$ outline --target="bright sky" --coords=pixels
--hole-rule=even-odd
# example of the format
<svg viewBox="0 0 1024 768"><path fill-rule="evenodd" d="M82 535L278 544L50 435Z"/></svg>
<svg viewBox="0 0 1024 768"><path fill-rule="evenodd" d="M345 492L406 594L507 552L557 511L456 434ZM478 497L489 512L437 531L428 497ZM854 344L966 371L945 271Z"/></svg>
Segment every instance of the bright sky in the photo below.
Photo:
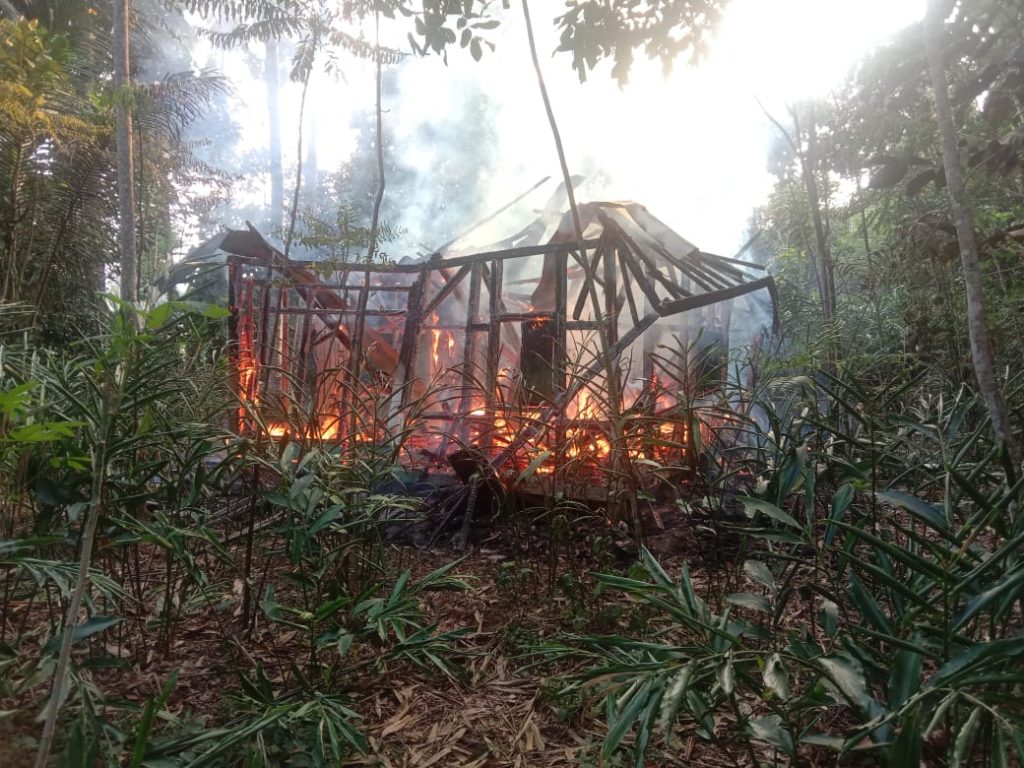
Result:
<svg viewBox="0 0 1024 768"><path fill-rule="evenodd" d="M925 0L733 0L717 36L711 56L696 70L681 65L665 80L657 63L638 60L627 87L620 90L604 68L580 85L567 55L545 56L557 46L557 31L549 20L565 6L560 0L533 0L531 9L539 50L571 170L588 177L577 193L580 200L632 198L705 250L730 255L742 242L751 210L765 200L773 182L766 169L766 152L771 133L757 100L779 115L786 102L828 93L864 50L921 17ZM484 172L489 193L466 214L480 219L548 175L560 179L557 160L530 63L519 3L513 1L493 39L499 48L477 64L463 51L454 51L446 68L437 56L417 60L404 67L396 104L386 104L385 127L406 157L424 168L441 162L446 154L466 151L458 135L426 146L417 141L410 128L436 115L461 115L468 85L480 82L499 106L495 115L499 152ZM352 151L353 143L345 128L352 107L373 105L373 79L365 64L354 63L346 83L320 76L311 86L310 103L314 105L318 158L322 169L337 167ZM225 58L222 65L238 86L241 125L260 126L246 132L246 142L255 146L266 141L263 84L252 80L245 66ZM294 146L298 88L289 88L282 108L285 152ZM415 210L405 224L415 226Z"/></svg>

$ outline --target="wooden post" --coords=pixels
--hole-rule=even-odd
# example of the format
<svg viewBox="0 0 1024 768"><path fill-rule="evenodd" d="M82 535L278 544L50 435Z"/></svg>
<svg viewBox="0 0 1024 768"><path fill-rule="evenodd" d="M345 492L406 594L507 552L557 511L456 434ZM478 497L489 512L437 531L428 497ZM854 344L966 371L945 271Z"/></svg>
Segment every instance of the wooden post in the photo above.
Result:
<svg viewBox="0 0 1024 768"><path fill-rule="evenodd" d="M483 262L472 264L470 275L470 291L466 315L465 332L462 359L462 391L459 403L456 426L459 439L465 444L468 439L468 426L466 417L471 409L472 399L469 392L473 384L473 375L472 366L475 355L475 335L474 326L478 320L483 270ZM491 289L491 306L493 307L495 292ZM492 264L491 275L493 284L495 272Z"/></svg>
<svg viewBox="0 0 1024 768"><path fill-rule="evenodd" d="M498 384L501 344L501 326L500 317L504 303L500 300L503 281L503 262L495 259L490 266L489 297L489 308L487 350L485 381L486 390L485 399L489 412L493 415L496 402L496 391Z"/></svg>

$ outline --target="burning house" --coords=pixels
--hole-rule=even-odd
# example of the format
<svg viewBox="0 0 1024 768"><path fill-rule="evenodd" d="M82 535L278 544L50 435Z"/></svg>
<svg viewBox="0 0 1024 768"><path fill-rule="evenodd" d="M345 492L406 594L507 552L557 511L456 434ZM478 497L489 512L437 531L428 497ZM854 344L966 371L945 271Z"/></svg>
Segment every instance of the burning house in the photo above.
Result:
<svg viewBox="0 0 1024 768"><path fill-rule="evenodd" d="M240 396L239 428L346 447L359 443L394 447L398 461L413 467L447 467L446 456L460 448L472 450L496 471L556 475L565 466L592 467L626 454L663 462L681 460L689 442L683 408L703 379L725 364L732 299L775 287L760 265L702 252L636 203L599 203L579 206L584 241L579 243L570 214L543 217L505 241L480 252L436 254L429 259L394 263L307 261L291 260L254 229L226 232L203 246L204 253L220 253L227 262L234 383Z"/></svg>

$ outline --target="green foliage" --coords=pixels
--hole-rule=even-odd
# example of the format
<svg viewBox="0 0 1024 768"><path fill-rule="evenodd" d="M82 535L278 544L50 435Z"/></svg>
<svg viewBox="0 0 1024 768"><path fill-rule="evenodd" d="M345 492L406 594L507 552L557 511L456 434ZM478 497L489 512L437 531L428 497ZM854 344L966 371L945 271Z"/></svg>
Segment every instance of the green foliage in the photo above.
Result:
<svg viewBox="0 0 1024 768"><path fill-rule="evenodd" d="M292 60L291 77L298 81L304 80L319 52L326 51L329 57L328 70L337 71L336 52L341 51L362 58L381 58L387 63L395 63L403 56L399 51L382 47L367 39L359 29L362 22L381 15L388 19L407 18L412 20L413 30L408 33L409 46L418 54L437 53L447 59L448 48L457 44L462 48L468 48L473 58L479 61L485 46L493 48L493 44L481 34L496 27L499 21L488 16L486 3L450 3L428 0L412 3L395 0L349 2L340 7L322 0L289 0L273 3L256 0L238 3L219 0L187 0L184 4L189 10L216 21L233 25L229 31L207 30L206 35L217 47L234 48L255 41L296 38L300 39Z"/></svg>
<svg viewBox="0 0 1024 768"><path fill-rule="evenodd" d="M262 668L258 666L253 677L240 676L240 691L232 697L239 714L223 727L211 728L161 740L143 751L137 742L135 755L141 755L141 765L157 764L191 766L232 765L240 760L249 765L320 765L339 764L352 753L366 753L367 740L352 723L360 718L345 697L322 693L302 678L299 690L287 695L276 695Z"/></svg>
<svg viewBox="0 0 1024 768"><path fill-rule="evenodd" d="M608 0L571 0L565 13L555 20L561 31L559 51L572 52L574 66L582 82L601 60L609 58L615 62L611 73L622 85L627 81L636 51L643 48L649 59L659 58L665 72L670 71L673 63L678 56L688 52L690 63L698 62L706 50L708 36L719 21L728 0L687 0L683 2L619 3Z"/></svg>
<svg viewBox="0 0 1024 768"><path fill-rule="evenodd" d="M25 304L30 310L28 325L49 337L66 340L86 332L98 332L95 293L104 288L105 268L112 260L117 222L116 200L108 192L114 185L113 128L116 103L131 101L139 152L140 175L139 248L147 282L162 270L174 240L174 211L184 204L199 204L204 197L221 194L228 180L214 169L199 162L185 133L226 90L226 80L210 72L182 72L125 93L115 93L110 84L109 32L94 9L81 6L81 13L65 15L52 8L40 19L29 10L23 20L0 19L0 186L0 218L6 223L0 243L0 302ZM156 54L143 46L139 53Z"/></svg>
<svg viewBox="0 0 1024 768"><path fill-rule="evenodd" d="M979 429L961 429L976 403L966 398L939 412L937 420L912 421L889 412L904 388L868 393L834 379L826 392L832 404L827 417L811 417L834 436L822 444L798 422L787 435L788 452L765 468L757 495L741 498L750 524L740 528L757 551L743 562L743 591L730 592L710 584L701 596L685 567L672 578L648 552L642 551L639 575L598 574L599 583L653 609L654 632L641 639L620 635L574 635L545 650L555 658L569 656L586 661L584 670L565 679L570 689L594 695L603 703L608 727L603 754L607 757L622 749L626 735L633 731L636 765L644 765L644 752L659 741L667 747L681 732L695 735L728 754L775 750L792 760L821 747L836 751L840 760L865 752L890 765L907 765L930 753L959 765L979 756L998 759L1024 742L1024 714L1016 694L1021 685L1018 604L1024 597L1024 572L1019 558L1024 522L1015 511L1023 483L1002 484L998 455ZM833 430L846 416L858 423L855 436ZM728 730L717 725L727 713L737 724ZM839 730L829 725L837 717L850 724ZM815 614L809 625L789 617Z"/></svg>
<svg viewBox="0 0 1024 768"><path fill-rule="evenodd" d="M914 24L858 62L837 98L791 106L793 132L815 178L820 200L809 201L792 145L780 138L768 164L778 179L770 201L754 218L753 226L765 232L753 250L770 265L779 283L786 350L795 366L825 367L837 360L852 374L874 377L893 365L904 367L924 362L949 377L945 387L953 389L972 378L962 272L938 143L931 90L920 27ZM1022 99L1018 57L1022 38L1021 9L1014 2L960 2L943 24L942 39L974 228L977 233L988 324L998 365L1015 368L1023 353L1016 315L1020 296L1019 232L1024 213L1019 196L1021 111L1006 108ZM814 296L819 287L813 259L816 249L810 211L818 206L834 265L838 299L834 323L824 328Z"/></svg>

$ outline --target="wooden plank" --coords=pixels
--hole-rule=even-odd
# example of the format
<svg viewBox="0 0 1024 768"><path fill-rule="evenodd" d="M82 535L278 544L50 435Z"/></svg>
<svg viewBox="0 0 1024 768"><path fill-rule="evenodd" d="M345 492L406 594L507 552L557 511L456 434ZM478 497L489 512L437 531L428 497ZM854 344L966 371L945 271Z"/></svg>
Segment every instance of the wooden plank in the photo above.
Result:
<svg viewBox="0 0 1024 768"><path fill-rule="evenodd" d="M357 424L359 417L357 410L358 404L358 390L361 382L364 354L363 343L367 306L370 290L370 270L366 269L363 274L362 288L358 289L357 310L355 314L355 327L351 336L351 344L349 348L349 364L346 372L339 411L340 439L358 434ZM342 316L339 312L339 325Z"/></svg>
<svg viewBox="0 0 1024 768"><path fill-rule="evenodd" d="M300 330L299 361L301 373L300 377L303 387L304 393L308 398L306 404L312 407L316 406L318 387L315 378L318 373L315 366L310 365L312 349L311 343L312 333L313 303L305 299L304 303L305 309Z"/></svg>
<svg viewBox="0 0 1024 768"><path fill-rule="evenodd" d="M227 350L230 368L228 384L231 392L237 400L242 400L241 381L239 325L239 317L241 310L240 303L243 288L240 268L237 262L228 260L228 305L230 313L227 324L228 341ZM235 427L237 431L242 432L242 410L239 409Z"/></svg>
<svg viewBox="0 0 1024 768"><path fill-rule="evenodd" d="M568 281L567 277L568 261L568 251L562 251L555 256L555 276L554 331L557 347L556 361L557 369L555 373L556 381L556 387L559 391L564 390L566 379L567 349L567 325ZM560 431L556 436L556 440L561 444L561 436Z"/></svg>
<svg viewBox="0 0 1024 768"><path fill-rule="evenodd" d="M503 284L503 262L496 260L491 263L489 291L489 308L490 316L487 329L487 351L485 377L486 392L484 397L488 408L492 413L495 406L501 346L501 318L506 315L502 311L505 305L501 299Z"/></svg>
<svg viewBox="0 0 1024 768"><path fill-rule="evenodd" d="M632 283L629 270L622 261L622 256L620 248L616 247L615 253L620 262L621 272L623 280L623 289L628 306L630 311L631 319L634 325L638 323L640 318L637 310L636 301L633 292Z"/></svg>
<svg viewBox="0 0 1024 768"><path fill-rule="evenodd" d="M495 319L500 323L509 322L521 322L540 319L548 319L555 316L557 312L551 311L533 311L514 313L500 313L500 309L498 314Z"/></svg>
<svg viewBox="0 0 1024 768"><path fill-rule="evenodd" d="M484 265L480 263L473 263L470 267L470 283L465 325L462 361L462 390L457 411L457 415L460 420L452 431L456 433L460 442L464 444L468 439L467 427L463 419L470 409L471 399L470 393L473 381L472 363L475 357L475 334L473 330L478 318ZM441 444L440 453L445 456L449 440L456 435L446 435Z"/></svg>
<svg viewBox="0 0 1024 768"><path fill-rule="evenodd" d="M354 309L349 309L333 310L321 308L309 310L297 307L282 307L279 313L275 308L271 310L272 313L284 315L303 315L308 312L317 315L330 315L332 318L337 315L345 316L358 314L358 310ZM390 317L403 316L407 313L405 309L394 309L390 310L374 309L368 309L361 314L367 317Z"/></svg>
<svg viewBox="0 0 1024 768"><path fill-rule="evenodd" d="M661 299L655 289L639 266L633 259L633 254L628 244L623 241L618 245L619 256L620 262L624 268L624 272L628 270L632 275L645 297L650 306L654 308L660 305Z"/></svg>
<svg viewBox="0 0 1024 768"><path fill-rule="evenodd" d="M660 311L663 316L669 316L741 296L765 288L774 294L774 280L769 276L745 284L696 296L665 302L661 305ZM777 302L773 301L773 306Z"/></svg>
<svg viewBox="0 0 1024 768"><path fill-rule="evenodd" d="M602 212L600 216L605 226L615 232L617 236L629 249L631 257L641 262L652 272L658 273L659 277L663 278L657 270L657 266L650 262L640 245L616 222ZM704 290L709 291L714 289L712 285L706 282L700 274L694 274L694 270L678 260L674 260L675 264L682 270ZM660 280L671 293L678 294L682 289L678 286L670 288L667 280ZM681 294L676 298L684 298ZM633 275L638 276L636 270Z"/></svg>
<svg viewBox="0 0 1024 768"><path fill-rule="evenodd" d="M411 404L413 398L412 387L408 385L415 377L415 365L424 314L422 309L427 287L427 270L424 265L410 292L407 307L406 321L402 334L402 342L399 354L399 363L396 372L396 385L401 394L397 405L405 407ZM397 416L397 407L391 416Z"/></svg>
<svg viewBox="0 0 1024 768"><path fill-rule="evenodd" d="M440 258L411 264L343 262L333 264L338 271L347 270L360 272L406 274L415 274L424 263L431 269L452 269L477 262L482 263L495 260L502 260L547 254L556 255L578 250L579 244L574 241L542 244L483 252L444 259ZM281 264L284 255L271 246L272 254L268 256L251 256L244 253L233 253L238 258L251 266L264 266L270 263ZM324 262L289 260L289 269L308 272L310 268L322 266ZM597 238L583 241L584 248L593 248L600 242Z"/></svg>
<svg viewBox="0 0 1024 768"><path fill-rule="evenodd" d="M321 283L316 286L318 290L324 289L329 290L361 290L360 286L356 285L336 283ZM395 286L373 285L370 292L409 292L412 286Z"/></svg>
<svg viewBox="0 0 1024 768"><path fill-rule="evenodd" d="M582 269L584 282L581 289L580 294L573 309L572 316L573 320L579 320L589 295L588 275L594 275L598 263L605 249L599 246L595 251L595 258L589 269Z"/></svg>
<svg viewBox="0 0 1024 768"><path fill-rule="evenodd" d="M617 296L616 261L609 253L604 260L604 279L605 311L607 318L608 332L608 341L613 344L618 340L618 317Z"/></svg>
<svg viewBox="0 0 1024 768"><path fill-rule="evenodd" d="M471 265L465 265L458 270L454 276L450 277L437 294L428 304L423 311L423 316L429 316L435 311L439 304L448 297L471 271Z"/></svg>
<svg viewBox="0 0 1024 768"><path fill-rule="evenodd" d="M274 293L276 289L272 285L272 269L268 268L265 272L260 293L260 327L259 335L254 340L254 345L259 344L259 367L255 392L254 401L263 393L267 391L269 380L269 373L273 363L273 346L272 341L276 333L276 327L270 324L270 309L272 304L276 304Z"/></svg>

